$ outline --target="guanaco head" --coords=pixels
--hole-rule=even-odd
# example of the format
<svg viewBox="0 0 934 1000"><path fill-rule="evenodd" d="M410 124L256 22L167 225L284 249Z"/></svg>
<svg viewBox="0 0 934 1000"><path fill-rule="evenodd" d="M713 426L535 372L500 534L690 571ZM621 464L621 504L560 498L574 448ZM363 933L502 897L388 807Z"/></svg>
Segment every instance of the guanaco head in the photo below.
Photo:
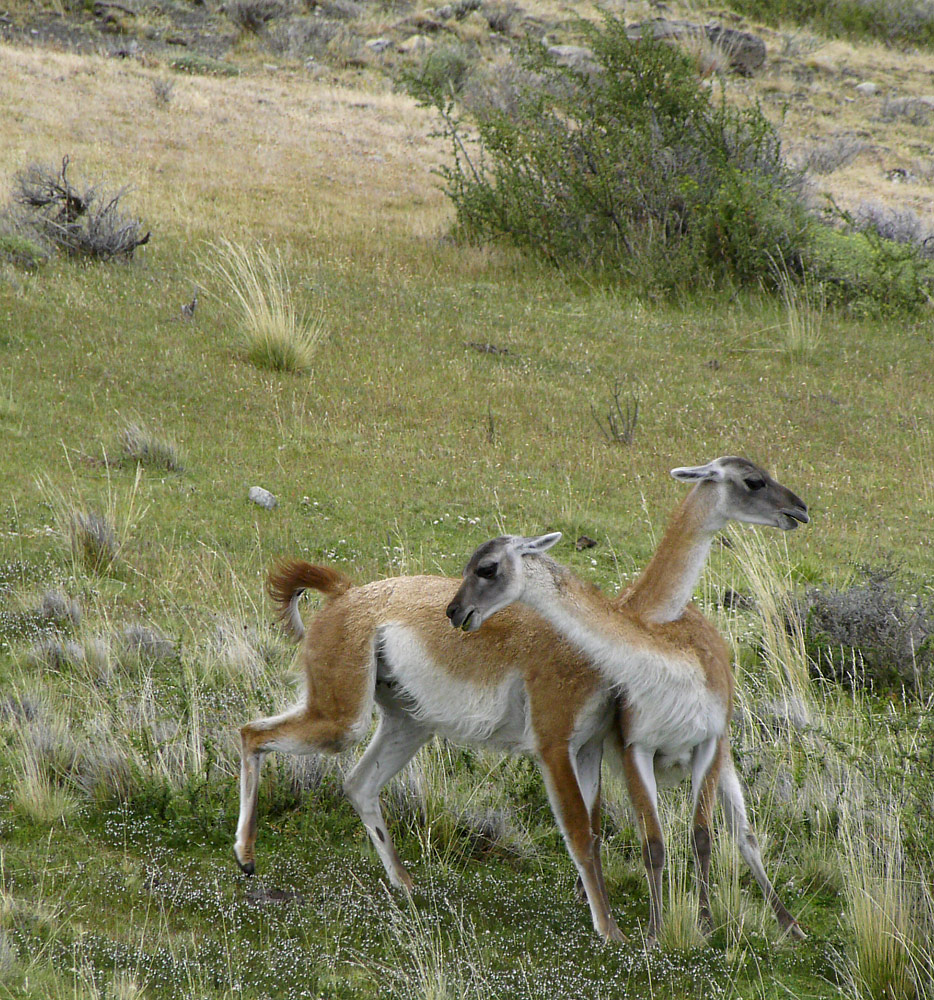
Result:
<svg viewBox="0 0 934 1000"><path fill-rule="evenodd" d="M474 551L464 571L462 584L446 609L446 613L453 626L469 632L476 631L488 617L519 599L524 587L523 557L544 553L561 539L560 531L535 537L503 536L484 543Z"/></svg>
<svg viewBox="0 0 934 1000"><path fill-rule="evenodd" d="M697 490L709 491L710 506L708 516L712 528L718 529L732 520L789 530L809 521L806 504L795 494L772 478L767 472L747 459L734 456L724 456L701 466L671 469L671 475L681 481L697 483Z"/></svg>

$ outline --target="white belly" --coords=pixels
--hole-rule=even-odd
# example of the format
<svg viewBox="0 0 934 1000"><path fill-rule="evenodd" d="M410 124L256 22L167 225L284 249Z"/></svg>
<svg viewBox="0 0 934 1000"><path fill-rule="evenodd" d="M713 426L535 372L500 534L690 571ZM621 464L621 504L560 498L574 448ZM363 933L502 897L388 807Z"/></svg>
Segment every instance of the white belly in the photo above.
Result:
<svg viewBox="0 0 934 1000"><path fill-rule="evenodd" d="M394 702L433 732L459 743L488 745L515 753L532 751L534 747L527 694L522 676L515 670L504 670L503 679L497 684L482 684L455 677L431 659L413 630L401 625L385 625L381 631L384 654L397 687L394 696Z"/></svg>
<svg viewBox="0 0 934 1000"><path fill-rule="evenodd" d="M724 733L727 715L726 707L720 699L708 689L699 666L688 661L672 664L670 660L663 665L647 655L640 658L624 687L626 698L629 705L627 741L658 753L656 765L659 769L689 767L691 756L695 748L709 739Z"/></svg>

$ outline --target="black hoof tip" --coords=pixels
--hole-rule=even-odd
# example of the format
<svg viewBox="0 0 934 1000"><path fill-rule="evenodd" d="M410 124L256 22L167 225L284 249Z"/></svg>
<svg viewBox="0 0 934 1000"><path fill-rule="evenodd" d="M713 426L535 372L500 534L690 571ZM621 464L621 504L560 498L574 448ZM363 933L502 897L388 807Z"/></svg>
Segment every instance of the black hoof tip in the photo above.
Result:
<svg viewBox="0 0 934 1000"><path fill-rule="evenodd" d="M235 853L235 858L242 873L248 876L252 876L255 872L255 864L253 860L246 863L242 863Z"/></svg>

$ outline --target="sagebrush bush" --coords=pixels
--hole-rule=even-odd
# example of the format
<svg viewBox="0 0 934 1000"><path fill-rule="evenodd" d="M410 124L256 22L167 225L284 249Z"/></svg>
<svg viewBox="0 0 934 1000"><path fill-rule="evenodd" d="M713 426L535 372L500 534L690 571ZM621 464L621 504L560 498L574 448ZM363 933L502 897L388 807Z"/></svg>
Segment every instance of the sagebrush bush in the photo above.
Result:
<svg viewBox="0 0 934 1000"><path fill-rule="evenodd" d="M68 177L69 157L65 155L59 169L32 163L15 178L14 200L21 228L26 233L34 233L40 242L49 244L70 254L101 260L108 260L117 257L131 258L135 250L149 241L151 232L144 232L140 220L126 215L120 205L125 189L111 195L103 195L97 186L74 187Z"/></svg>
<svg viewBox="0 0 934 1000"><path fill-rule="evenodd" d="M906 599L894 589L891 571L867 570L865 581L843 590L812 588L806 594L804 605L806 643L813 668L818 675L854 686L866 686L877 689L905 689L912 693L923 694L934 676L934 604L925 604L920 598Z"/></svg>
<svg viewBox="0 0 934 1000"><path fill-rule="evenodd" d="M720 277L769 280L775 257L797 272L811 223L798 196L800 178L783 162L778 134L758 108L738 110L716 102L700 80L692 60L679 49L650 39L630 40L621 20L606 14L602 25L580 24L593 55L592 65L565 66L543 46L531 44L523 52L523 74L509 74L509 94L499 101L486 92L474 105L470 125L456 115L449 89L423 79L418 95L440 112L454 155L453 164L441 170L463 236L480 241L507 237L558 264L610 270L666 286ZM468 129L476 129L476 146Z"/></svg>

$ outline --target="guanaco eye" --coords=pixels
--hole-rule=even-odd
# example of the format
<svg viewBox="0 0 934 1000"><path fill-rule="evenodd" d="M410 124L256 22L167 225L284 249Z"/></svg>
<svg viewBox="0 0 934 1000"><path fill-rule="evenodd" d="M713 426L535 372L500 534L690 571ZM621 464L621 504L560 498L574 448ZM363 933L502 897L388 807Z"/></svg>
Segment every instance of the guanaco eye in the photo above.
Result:
<svg viewBox="0 0 934 1000"><path fill-rule="evenodd" d="M497 571L497 564L493 563L479 565L476 571L476 576L486 579L490 579L495 578Z"/></svg>
<svg viewBox="0 0 934 1000"><path fill-rule="evenodd" d="M756 491L762 489L766 484L763 478L751 478L746 480L745 481L745 485L752 491Z"/></svg>

